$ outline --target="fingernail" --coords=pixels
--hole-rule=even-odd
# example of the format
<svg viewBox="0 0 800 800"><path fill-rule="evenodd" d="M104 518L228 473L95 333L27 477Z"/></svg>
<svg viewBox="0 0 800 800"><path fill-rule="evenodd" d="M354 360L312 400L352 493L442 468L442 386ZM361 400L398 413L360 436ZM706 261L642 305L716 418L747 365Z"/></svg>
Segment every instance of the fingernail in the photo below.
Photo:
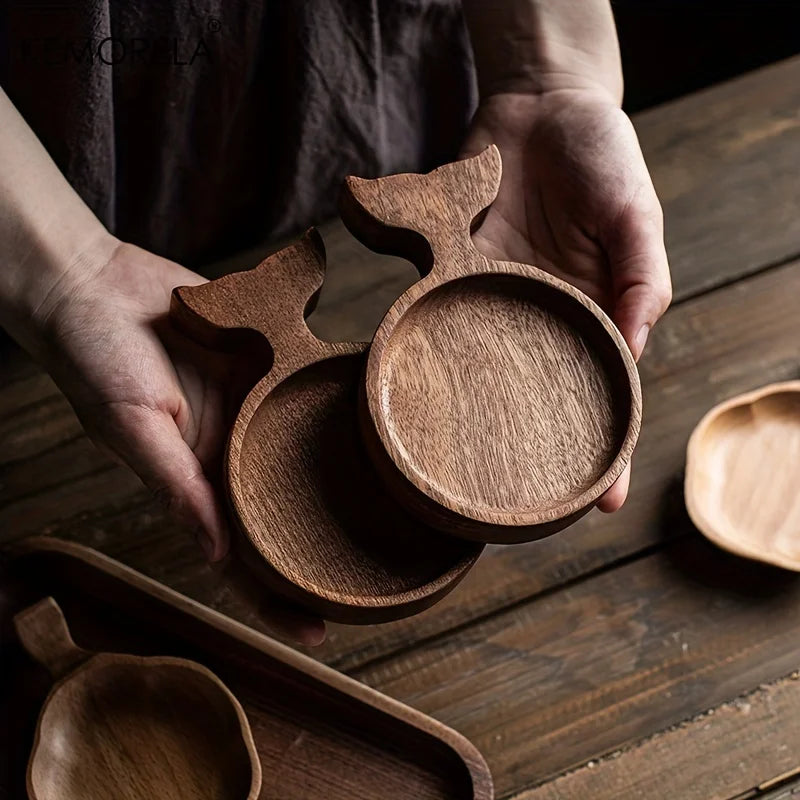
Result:
<svg viewBox="0 0 800 800"><path fill-rule="evenodd" d="M637 359L641 354L645 346L652 326L648 323L644 323L635 336L635 343L637 350Z"/></svg>

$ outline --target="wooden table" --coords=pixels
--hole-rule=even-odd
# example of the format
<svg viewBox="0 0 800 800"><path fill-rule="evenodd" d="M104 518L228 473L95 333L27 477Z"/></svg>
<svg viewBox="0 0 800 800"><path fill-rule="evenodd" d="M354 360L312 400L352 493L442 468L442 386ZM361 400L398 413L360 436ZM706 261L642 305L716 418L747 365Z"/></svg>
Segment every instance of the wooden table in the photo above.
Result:
<svg viewBox="0 0 800 800"><path fill-rule="evenodd" d="M800 665L800 576L737 559L706 543L687 520L681 486L686 441L694 424L713 403L768 382L800 376L800 57L636 116L635 122L663 204L676 303L653 333L641 367L646 415L628 504L614 516L594 512L569 530L538 543L490 549L460 588L437 607L411 620L362 629L332 625L327 643L313 652L318 658L466 733L487 756L500 798L723 798L789 795L793 771L800 777L800 681L790 676ZM166 519L134 477L96 452L54 384L21 353L5 345L0 368L0 532L6 542L31 533L47 533L88 544L216 608L258 627L215 572L203 564L186 534ZM331 338L367 338L388 304L414 278L410 266L395 259L378 259L354 243L338 225L325 229L332 267L312 327Z"/></svg>

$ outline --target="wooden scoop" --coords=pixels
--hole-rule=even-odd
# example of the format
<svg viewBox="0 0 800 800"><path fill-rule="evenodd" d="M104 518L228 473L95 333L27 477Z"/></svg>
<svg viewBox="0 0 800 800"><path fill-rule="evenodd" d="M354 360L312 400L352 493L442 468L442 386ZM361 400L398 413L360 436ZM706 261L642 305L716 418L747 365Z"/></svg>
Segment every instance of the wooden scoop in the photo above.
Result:
<svg viewBox="0 0 800 800"><path fill-rule="evenodd" d="M25 649L57 679L40 713L27 774L29 800L140 800L147 797L162 800L256 800L261 789L261 768L246 715L238 701L214 674L195 662L173 657L144 657L107 653L92 654L74 645L62 613L53 598L47 598L15 616L14 625Z"/></svg>
<svg viewBox="0 0 800 800"><path fill-rule="evenodd" d="M561 529L587 512L622 473L634 449L641 421L641 393L635 362L620 333L602 310L576 288L533 266L490 260L474 249L470 224L496 197L501 175L500 153L493 145L475 157L441 167L428 175L406 174L371 180L348 177L340 208L345 225L373 250L409 258L424 276L393 304L374 337L365 374L364 427L369 452L392 492L414 515L445 532L482 541L511 543L539 538Z"/></svg>
<svg viewBox="0 0 800 800"><path fill-rule="evenodd" d="M233 516L243 534L238 543L242 555L270 588L330 620L353 623L379 622L413 614L433 604L457 584L475 561L483 548L447 537L420 525L392 500L376 477L359 437L357 405L358 389L367 344L321 342L309 331L304 318L323 282L325 258L322 240L311 230L301 241L271 256L253 270L233 274L200 286L177 288L173 295L172 315L187 332L206 345L223 347L226 332L248 328L265 336L274 352L271 369L247 396L232 427L227 449L225 476Z"/></svg>
<svg viewBox="0 0 800 800"><path fill-rule="evenodd" d="M685 484L686 505L692 521L705 536L718 545L736 554L800 572L800 380L770 385L730 399L711 409L698 424L688 442Z"/></svg>

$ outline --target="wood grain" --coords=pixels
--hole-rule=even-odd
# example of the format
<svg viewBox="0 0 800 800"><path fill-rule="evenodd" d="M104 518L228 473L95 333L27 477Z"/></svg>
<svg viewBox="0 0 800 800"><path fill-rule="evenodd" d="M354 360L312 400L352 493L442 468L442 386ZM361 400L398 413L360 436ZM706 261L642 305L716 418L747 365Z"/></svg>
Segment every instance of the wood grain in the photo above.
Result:
<svg viewBox="0 0 800 800"><path fill-rule="evenodd" d="M367 363L363 406L367 447L389 488L418 518L448 533L481 541L511 543L541 538L563 528L587 512L623 471L635 445L641 418L641 396L635 363L619 332L598 306L574 287L533 266L490 260L473 248L470 233L472 222L497 194L501 172L499 150L491 146L477 156L438 168L427 175L405 174L370 180L347 178L341 204L342 220L360 240L377 251L407 256L424 277L394 302L375 334Z"/></svg>
<svg viewBox="0 0 800 800"><path fill-rule="evenodd" d="M0 752L9 757L0 760L0 796L20 797L24 791L24 765L39 707L47 691L50 677L27 658L13 637L8 636L10 616L47 594L58 598L78 643L90 650L122 650L144 660L156 654L169 658L191 659L212 669L236 693L249 719L264 776L260 800L374 800L385 797L412 797L424 800L492 800L492 781L481 755L462 736L431 719L166 588L101 555L68 543L42 539L25 541L18 548L19 556L0 569L0 658L4 680L0 685L0 708L9 724L0 726ZM116 694L116 704L147 699L147 692ZM143 792L137 798L170 796ZM211 726L220 735L225 733L218 724Z"/></svg>
<svg viewBox="0 0 800 800"><path fill-rule="evenodd" d="M800 380L773 384L730 399L708 412L692 433L687 450L685 497L689 514L696 526L714 543L739 555L760 560L800 572L800 412Z"/></svg>
<svg viewBox="0 0 800 800"><path fill-rule="evenodd" d="M27 653L38 663L45 667L55 680L59 680L88 660L93 654L77 646L73 640L61 610L53 598L45 598L34 605L17 613L13 620L15 632Z"/></svg>
<svg viewBox="0 0 800 800"><path fill-rule="evenodd" d="M480 554L481 546L451 539L418 524L391 500L374 476L360 442L357 421L357 397L365 344L323 342L310 332L303 317L323 282L325 257L320 236L312 230L299 242L273 254L253 270L233 274L202 285L175 289L172 314L182 327L205 345L219 349L229 348L232 333L241 338L242 329L259 332L269 344L270 354L260 354L267 373L247 395L235 419L227 445L225 472L227 491L234 517L244 536L239 539L239 554L266 584L284 596L329 619L357 623L384 621L412 614L433 604L456 585Z"/></svg>
<svg viewBox="0 0 800 800"><path fill-rule="evenodd" d="M261 787L261 767L247 718L239 702L211 671L189 660L167 657L141 657L112 653L93 654L75 645L58 604L49 596L14 616L14 625L25 649L57 679L39 714L26 778L29 800L102 800L111 797L127 800L156 797L166 800L257 800Z"/></svg>
<svg viewBox="0 0 800 800"><path fill-rule="evenodd" d="M650 800L730 800L737 797L763 797L762 792L800 769L800 681L795 674L709 711L673 729L660 733L612 757L593 762L541 786L514 796L514 800L619 800L646 798Z"/></svg>
<svg viewBox="0 0 800 800"><path fill-rule="evenodd" d="M495 778L498 797L506 797L690 717L791 672L800 664L800 576L738 558L717 549L697 534L674 543L661 551L516 607L354 672L359 679L461 730L483 752Z"/></svg>
<svg viewBox="0 0 800 800"><path fill-rule="evenodd" d="M672 274L675 299L681 300L800 255L800 55L636 115L633 120L665 214L665 236Z"/></svg>

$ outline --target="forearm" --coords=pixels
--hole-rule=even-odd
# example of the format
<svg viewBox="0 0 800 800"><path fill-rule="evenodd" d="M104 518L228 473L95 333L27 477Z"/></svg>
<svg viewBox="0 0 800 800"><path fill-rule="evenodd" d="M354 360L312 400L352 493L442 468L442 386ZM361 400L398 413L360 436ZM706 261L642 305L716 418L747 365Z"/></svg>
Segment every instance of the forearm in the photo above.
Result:
<svg viewBox="0 0 800 800"><path fill-rule="evenodd" d="M103 226L70 185L4 92L0 88L0 323L24 346L31 350L37 350L35 330L38 322L47 315L49 305L66 284L76 278L87 279L97 264L107 257L113 241Z"/></svg>
<svg viewBox="0 0 800 800"><path fill-rule="evenodd" d="M463 0L463 7L474 50L481 99L497 94L512 93L538 94L555 90L588 89L606 91L616 103L621 103L623 86L618 43L612 12L608 0Z"/></svg>

